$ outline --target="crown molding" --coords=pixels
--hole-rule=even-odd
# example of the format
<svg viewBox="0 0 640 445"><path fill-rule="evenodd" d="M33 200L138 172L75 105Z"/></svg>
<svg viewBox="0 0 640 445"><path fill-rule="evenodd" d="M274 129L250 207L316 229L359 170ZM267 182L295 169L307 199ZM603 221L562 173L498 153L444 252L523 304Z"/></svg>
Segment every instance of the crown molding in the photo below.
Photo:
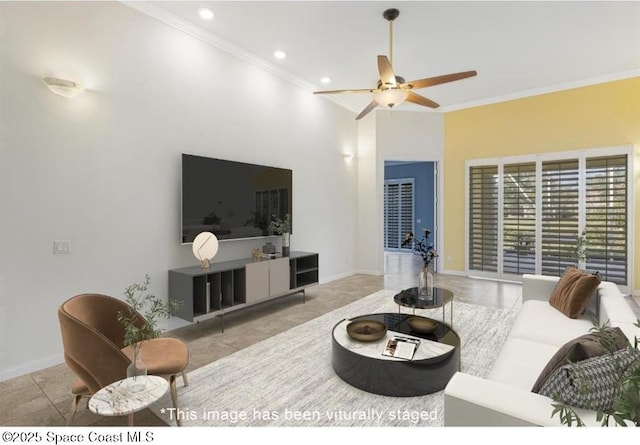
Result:
<svg viewBox="0 0 640 445"><path fill-rule="evenodd" d="M253 66L270 73L287 81L307 91L311 92L319 90L318 86L311 83L241 48L190 22L180 18L170 12L147 1L130 1L120 0L120 3L147 15L163 23L192 36L208 44L232 55ZM353 112L360 112L355 107L347 102L342 100L335 96L327 96L323 95L322 98L335 103Z"/></svg>
<svg viewBox="0 0 640 445"><path fill-rule="evenodd" d="M604 83L636 77L640 77L640 69L619 73L611 74L580 80L539 88L532 89L510 94L492 97L484 99L457 104L440 108L439 112L449 112L515 100L556 92L589 86Z"/></svg>
<svg viewBox="0 0 640 445"><path fill-rule="evenodd" d="M188 34L210 45L226 52L255 67L270 73L291 83L309 92L317 91L319 87L241 48L190 22L180 18L170 12L147 1L120 0L120 3L145 14L163 23ZM611 74L559 84L503 95L441 107L437 110L419 110L443 113L499 103L556 92L640 76L640 69ZM359 108L337 96L331 95L321 95L322 99L330 101L355 113L360 112Z"/></svg>

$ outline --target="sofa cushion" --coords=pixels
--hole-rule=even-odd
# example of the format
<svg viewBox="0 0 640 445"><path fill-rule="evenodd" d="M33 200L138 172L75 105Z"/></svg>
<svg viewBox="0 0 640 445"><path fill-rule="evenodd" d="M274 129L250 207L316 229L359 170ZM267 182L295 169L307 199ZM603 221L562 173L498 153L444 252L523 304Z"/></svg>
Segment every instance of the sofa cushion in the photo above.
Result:
<svg viewBox="0 0 640 445"><path fill-rule="evenodd" d="M524 339L509 337L505 343L487 379L508 385L529 392L534 383L545 365L551 358L557 350L556 346L546 344Z"/></svg>
<svg viewBox="0 0 640 445"><path fill-rule="evenodd" d="M509 336L511 338L520 338L555 346L555 351L569 341L579 336L587 334L593 326L593 322L586 318L570 319L556 309L550 306L548 301L529 300L523 304L517 316ZM545 362L540 369L544 366Z"/></svg>
<svg viewBox="0 0 640 445"><path fill-rule="evenodd" d="M583 272L574 267L570 267L566 271L555 287L549 300L549 304L560 311L568 317L574 319L583 314L593 293L601 282L599 275Z"/></svg>
<svg viewBox="0 0 640 445"><path fill-rule="evenodd" d="M605 329L602 333L592 333L581 336L570 341L561 347L546 365L530 391L539 393L544 384L555 372L559 368L569 363L573 363L599 356L619 350L623 349L630 345L629 341L622 330L616 327L610 327Z"/></svg>
<svg viewBox="0 0 640 445"><path fill-rule="evenodd" d="M580 362L562 366L545 382L540 393L553 399L571 406L602 411L607 411L612 408L613 402L620 392L620 383L640 366L640 351L632 348L626 348L612 354L608 354L584 360Z"/></svg>

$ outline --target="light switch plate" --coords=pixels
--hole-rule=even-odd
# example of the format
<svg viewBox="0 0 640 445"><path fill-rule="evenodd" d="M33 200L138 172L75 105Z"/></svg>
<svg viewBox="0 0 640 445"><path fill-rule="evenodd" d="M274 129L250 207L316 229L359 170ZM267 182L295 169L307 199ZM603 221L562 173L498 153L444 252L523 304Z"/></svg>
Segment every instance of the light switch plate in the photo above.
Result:
<svg viewBox="0 0 640 445"><path fill-rule="evenodd" d="M70 240L56 240L53 244L53 253L56 254L69 254L71 253Z"/></svg>

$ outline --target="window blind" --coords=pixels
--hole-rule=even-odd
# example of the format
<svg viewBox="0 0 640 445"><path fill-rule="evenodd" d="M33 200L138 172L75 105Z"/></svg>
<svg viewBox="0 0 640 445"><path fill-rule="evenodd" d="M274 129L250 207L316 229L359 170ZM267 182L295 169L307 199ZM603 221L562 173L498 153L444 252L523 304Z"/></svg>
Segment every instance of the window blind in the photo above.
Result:
<svg viewBox="0 0 640 445"><path fill-rule="evenodd" d="M541 273L547 275L561 276L568 266L575 266L577 262L575 253L576 237L578 233L579 221L579 163L578 159L542 162L542 218L541 225L542 241L541 256L542 262Z"/></svg>
<svg viewBox="0 0 640 445"><path fill-rule="evenodd" d="M407 232L414 232L414 184L413 180L386 180L384 186L384 245L385 249L395 249L412 250L412 245L401 246Z"/></svg>
<svg viewBox="0 0 640 445"><path fill-rule="evenodd" d="M587 240L586 259L586 266L588 270L599 271L603 280L611 281L620 284L627 284L627 272L627 238L628 234L627 215L627 155L622 156L590 158L586 159L586 236Z"/></svg>
<svg viewBox="0 0 640 445"><path fill-rule="evenodd" d="M504 165L503 171L503 273L520 275L526 273L535 273L536 263L536 251L535 247L536 235L536 166L535 162L528 163Z"/></svg>
<svg viewBox="0 0 640 445"><path fill-rule="evenodd" d="M603 279L622 285L629 285L629 273L629 153L621 153L604 156L590 156L587 152L570 159L535 161L497 165L469 166L468 193L468 246L469 270L488 272L489 276L517 275L532 273L561 276L567 267L578 265L592 271L599 271ZM586 257L583 263L576 253L577 239L583 227L586 235ZM502 264L501 271L496 271L496 264ZM498 197L503 205L498 212ZM498 253L497 246L502 247Z"/></svg>
<svg viewBox="0 0 640 445"><path fill-rule="evenodd" d="M475 166L470 168L469 175L469 237L468 255L469 269L490 272L497 272L498 244L498 166Z"/></svg>

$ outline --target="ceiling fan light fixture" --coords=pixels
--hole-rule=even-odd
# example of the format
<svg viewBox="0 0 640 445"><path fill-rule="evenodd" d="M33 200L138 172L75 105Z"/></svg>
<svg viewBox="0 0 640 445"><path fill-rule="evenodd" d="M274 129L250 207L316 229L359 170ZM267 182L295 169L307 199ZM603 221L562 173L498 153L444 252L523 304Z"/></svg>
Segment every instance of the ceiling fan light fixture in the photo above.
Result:
<svg viewBox="0 0 640 445"><path fill-rule="evenodd" d="M407 91L397 88L389 88L376 93L374 98L376 102L380 105L388 108L392 108L397 106L404 102L408 95Z"/></svg>
<svg viewBox="0 0 640 445"><path fill-rule="evenodd" d="M386 9L383 14L383 18L389 22L389 55L377 55L379 80L374 88L315 91L314 94L362 93L374 93L373 99L354 119L359 120L375 109L380 106L390 109L396 107L406 101L418 105L434 109L441 106L432 100L418 94L414 90L442 84L476 76L477 71L467 71L420 79L408 82L402 77L395 74L392 64L393 58L393 21L399 17L399 9Z"/></svg>

